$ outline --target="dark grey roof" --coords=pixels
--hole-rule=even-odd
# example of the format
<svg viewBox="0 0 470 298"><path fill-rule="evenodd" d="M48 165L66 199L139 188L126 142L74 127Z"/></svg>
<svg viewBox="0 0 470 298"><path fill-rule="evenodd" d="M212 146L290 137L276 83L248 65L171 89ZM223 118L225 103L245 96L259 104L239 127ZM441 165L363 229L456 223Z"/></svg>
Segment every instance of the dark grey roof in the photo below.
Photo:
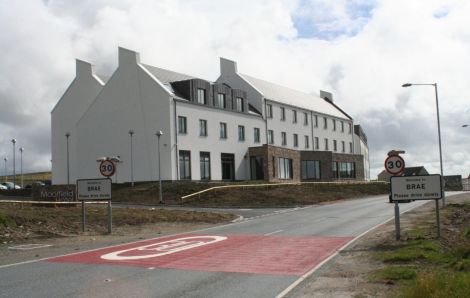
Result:
<svg viewBox="0 0 470 298"><path fill-rule="evenodd" d="M152 75L156 77L171 93L176 94L175 90L172 87L170 83L173 82L192 79L196 78L185 74L179 73L172 71L152 66L144 64L142 64L148 71L152 73Z"/></svg>

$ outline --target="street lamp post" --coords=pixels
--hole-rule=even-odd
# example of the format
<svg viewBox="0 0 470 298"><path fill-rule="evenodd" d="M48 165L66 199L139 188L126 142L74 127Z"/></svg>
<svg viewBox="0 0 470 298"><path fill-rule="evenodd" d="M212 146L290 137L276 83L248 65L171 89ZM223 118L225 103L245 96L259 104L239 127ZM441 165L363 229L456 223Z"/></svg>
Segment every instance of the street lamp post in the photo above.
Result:
<svg viewBox="0 0 470 298"><path fill-rule="evenodd" d="M14 184L13 189L15 189L16 185L16 174L15 170L16 172L15 165L15 145L17 141L13 138L11 141L13 145L13 186Z"/></svg>
<svg viewBox="0 0 470 298"><path fill-rule="evenodd" d="M66 147L67 169L67 185L71 184L70 183L70 179L69 156L69 140L70 134L68 131L65 135L66 139Z"/></svg>
<svg viewBox="0 0 470 298"><path fill-rule="evenodd" d="M130 158L131 164L130 162L131 170L131 186L134 187L134 183L133 162L133 138L134 132L133 130L129 130L130 140Z"/></svg>
<svg viewBox="0 0 470 298"><path fill-rule="evenodd" d="M6 157L4 157L4 177L6 183L7 181L7 164L8 158Z"/></svg>
<svg viewBox="0 0 470 298"><path fill-rule="evenodd" d="M23 155L24 147L20 147L19 149L20 153L20 165L21 181L21 188L23 188L24 187L23 182L24 181L23 178Z"/></svg>
<svg viewBox="0 0 470 298"><path fill-rule="evenodd" d="M443 186L441 190L442 204L443 207L445 207L445 186L443 173L442 150L441 141L440 120L439 109L438 98L437 83L420 84L410 83L406 83L401 86L404 87L409 87L415 85L430 86L434 86L435 91L436 107L437 119L438 133L439 151L440 163L441 185ZM435 202L436 213L437 231L437 238L440 238L440 222L439 207L439 203L437 199Z"/></svg>
<svg viewBox="0 0 470 298"><path fill-rule="evenodd" d="M162 188L161 169L160 149L160 138L163 134L163 132L161 131L157 131L156 133L158 144L157 143L158 151L158 164L159 182L159 203L161 204L165 203L163 201Z"/></svg>
<svg viewBox="0 0 470 298"><path fill-rule="evenodd" d="M416 85L429 86L434 86L435 92L436 105L437 117L438 137L439 147L440 167L441 181L444 182L443 168L442 155L441 134L440 125L440 120L439 109L438 96L437 83L420 84L412 83L406 83L401 86L404 87L408 87ZM444 192L445 185L446 184L442 183L443 186L441 195L442 197L442 202L443 208L445 205L445 190Z"/></svg>

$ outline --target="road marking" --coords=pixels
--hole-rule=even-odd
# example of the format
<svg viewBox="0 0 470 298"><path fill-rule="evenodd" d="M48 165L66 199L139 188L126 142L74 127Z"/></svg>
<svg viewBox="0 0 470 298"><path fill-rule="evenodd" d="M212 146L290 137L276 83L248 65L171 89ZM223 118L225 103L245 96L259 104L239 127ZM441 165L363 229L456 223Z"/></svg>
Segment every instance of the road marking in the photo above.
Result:
<svg viewBox="0 0 470 298"><path fill-rule="evenodd" d="M154 241L145 240L139 243L121 245L117 248L109 248L62 257L52 258L46 261L56 263L68 263L131 266L148 268L171 269L210 272L224 272L271 275L287 275L300 276L335 252L353 237L318 237L246 235L235 234L226 236L190 235L183 237L168 237L164 240ZM205 241L196 240L199 238Z"/></svg>
<svg viewBox="0 0 470 298"><path fill-rule="evenodd" d="M283 298L303 281L314 273L326 263L335 257L342 251L359 239L368 233L380 226L387 223L395 218L394 216L387 220L372 227L354 238L345 244L334 253L311 269L311 270L304 274L302 276L276 296L275 298ZM416 208L424 205L426 203L423 203L410 208L400 213L402 214L406 213Z"/></svg>
<svg viewBox="0 0 470 298"><path fill-rule="evenodd" d="M49 244L25 244L23 245L12 246L8 247L8 249L13 250L29 250L43 248L53 246Z"/></svg>
<svg viewBox="0 0 470 298"><path fill-rule="evenodd" d="M125 260L136 260L152 258L163 256L198 247L222 241L228 238L224 236L193 236L191 237L184 237L156 243L113 252L101 256L101 259L118 261Z"/></svg>
<svg viewBox="0 0 470 298"><path fill-rule="evenodd" d="M279 213L271 213L262 216L252 217L243 221L235 222L224 225L222 225L190 231L173 234L173 236L182 235L186 235L189 233L194 233L213 230L214 229L222 228L234 225L244 224L256 219L269 216L274 216ZM20 262L10 264L0 265L0 269L17 266L30 264L43 261L46 261L53 258L69 256L79 254L84 252L73 252L75 253L64 254L52 257L48 257ZM119 244L112 245L103 247L84 251L85 252L90 252L99 250L105 248L110 248L120 246ZM302 207L301 210L316 207L319 205L309 205L311 206ZM149 239L150 240L160 239L161 238L169 236L167 235L165 236L161 236ZM421 205L419 205L407 210L400 213L403 214ZM455 193L449 194L445 196L448 197L460 194L461 193ZM391 218L381 223L382 224L386 223L394 219L392 216ZM138 240L127 243L129 244L141 242L141 240ZM286 213L288 212L299 211L290 209ZM379 223L375 228L380 225ZM382 196L376 196L379 198ZM385 194L383 197L386 198ZM354 241L356 240L352 240L351 243Z"/></svg>
<svg viewBox="0 0 470 298"><path fill-rule="evenodd" d="M267 236L272 235L283 231L285 230L278 230L276 231L264 234L264 236Z"/></svg>

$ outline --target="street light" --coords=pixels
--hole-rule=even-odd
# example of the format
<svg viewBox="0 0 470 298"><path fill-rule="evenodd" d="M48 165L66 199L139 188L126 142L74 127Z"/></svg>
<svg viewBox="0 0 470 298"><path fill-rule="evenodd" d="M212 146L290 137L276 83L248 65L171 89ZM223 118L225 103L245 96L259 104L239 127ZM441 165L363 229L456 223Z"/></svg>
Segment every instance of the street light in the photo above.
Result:
<svg viewBox="0 0 470 298"><path fill-rule="evenodd" d="M65 135L66 139L66 146L67 164L67 185L71 184L70 183L70 179L69 156L69 140L70 134L68 131Z"/></svg>
<svg viewBox="0 0 470 298"><path fill-rule="evenodd" d="M435 92L437 118L438 134L439 146L440 166L441 181L444 181L443 171L442 152L441 139L440 122L439 109L438 96L437 83L420 84L412 83L406 83L402 85L402 87L419 86L434 86ZM442 191L441 197L442 195L442 202L443 208L445 205L445 190L444 192L445 185L444 188L440 191Z"/></svg>
<svg viewBox="0 0 470 298"><path fill-rule="evenodd" d="M15 145L17 141L17 140L13 138L11 141L13 145L13 186L14 184L13 189L15 189L16 185L16 180L15 163Z"/></svg>
<svg viewBox="0 0 470 298"><path fill-rule="evenodd" d="M160 138L163 134L163 132L161 131L157 131L156 133L158 144L157 143L158 151L158 164L159 182L159 203L162 204L163 204L162 185L161 172L161 168L160 149Z"/></svg>
<svg viewBox="0 0 470 298"><path fill-rule="evenodd" d="M20 153L20 161L21 161L20 165L21 165L20 167L21 171L20 169L21 177L21 188L23 188L23 155L24 147L20 147L19 149Z"/></svg>
<svg viewBox="0 0 470 298"><path fill-rule="evenodd" d="M470 125L466 124L462 125L462 127L465 127L463 128L468 127L470 126Z"/></svg>
<svg viewBox="0 0 470 298"><path fill-rule="evenodd" d="M6 157L4 157L4 166L5 164L4 173L4 177L6 183L7 181L7 164L8 158Z"/></svg>
<svg viewBox="0 0 470 298"><path fill-rule="evenodd" d="M130 150L131 172L131 186L134 187L134 181L133 164L133 138L134 132L133 130L129 130L130 140Z"/></svg>

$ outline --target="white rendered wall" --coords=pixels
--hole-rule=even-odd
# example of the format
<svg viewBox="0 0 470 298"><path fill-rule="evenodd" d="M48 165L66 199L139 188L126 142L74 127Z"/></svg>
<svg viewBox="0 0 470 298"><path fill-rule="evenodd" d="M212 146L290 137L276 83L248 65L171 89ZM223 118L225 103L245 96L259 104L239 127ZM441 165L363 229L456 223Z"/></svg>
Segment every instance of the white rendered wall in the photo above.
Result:
<svg viewBox="0 0 470 298"><path fill-rule="evenodd" d="M93 74L92 65L84 61L76 60L76 77L66 91L52 111L51 114L51 138L52 184L67 184L67 174L66 133L70 133L69 142L69 165L70 183L74 184L77 177L77 171L78 165L76 157L77 151L77 137L76 124L80 118L90 105L103 87L103 83Z"/></svg>
<svg viewBox="0 0 470 298"><path fill-rule="evenodd" d="M361 140L359 136L355 135L354 134L355 154L358 154L363 155L364 169L364 174L365 180L370 180L370 174L369 153L369 149L367 145Z"/></svg>
<svg viewBox="0 0 470 298"><path fill-rule="evenodd" d="M137 53L119 48L119 66L89 109L78 123L78 136L80 141L78 145L79 178L100 178L97 157L103 157L120 156L122 161L118 166L117 175L112 179L120 183L131 181L131 162L129 129L134 131L133 140L134 181L158 180L157 146L157 138L155 134L157 130L162 130L164 134L161 139L162 180L172 179L171 154L171 127L170 108L171 98L168 92L151 75L144 67L139 64L139 57Z"/></svg>
<svg viewBox="0 0 470 298"><path fill-rule="evenodd" d="M187 117L187 134L178 134L178 150L187 150L191 151L191 180L200 180L200 151L210 152L211 168L211 180L222 180L221 165L221 153L229 153L235 155L235 180L242 180L250 179L250 173L248 151L249 147L261 146L264 142L264 122L261 116L257 116L248 114L235 112L189 103L177 101L177 116L182 116ZM207 136L199 136L199 119L207 120ZM220 122L227 123L227 139L220 139ZM243 125L245 128L245 141L238 141L238 125ZM254 127L260 128L260 143L254 143Z"/></svg>
<svg viewBox="0 0 470 298"><path fill-rule="evenodd" d="M354 134L353 129L353 122L348 119L342 119L334 117L328 115L320 114L313 112L312 119L314 126L313 130L314 137L318 137L319 141L319 151L325 151L325 138L329 139L328 140L328 150L337 153L342 153L351 154L354 152L354 143L353 138ZM337 142L337 151L334 151L333 142L335 139ZM314 123L316 114L318 118L318 125L316 128ZM328 118L327 119L327 129L324 128L324 117ZM342 141L346 142L345 143L345 152L342 151ZM336 130L333 130L333 118L336 122ZM353 143L353 152L350 151L350 143ZM344 131L341 130L341 122L345 123L344 124ZM351 126L351 130L349 130L349 123Z"/></svg>

